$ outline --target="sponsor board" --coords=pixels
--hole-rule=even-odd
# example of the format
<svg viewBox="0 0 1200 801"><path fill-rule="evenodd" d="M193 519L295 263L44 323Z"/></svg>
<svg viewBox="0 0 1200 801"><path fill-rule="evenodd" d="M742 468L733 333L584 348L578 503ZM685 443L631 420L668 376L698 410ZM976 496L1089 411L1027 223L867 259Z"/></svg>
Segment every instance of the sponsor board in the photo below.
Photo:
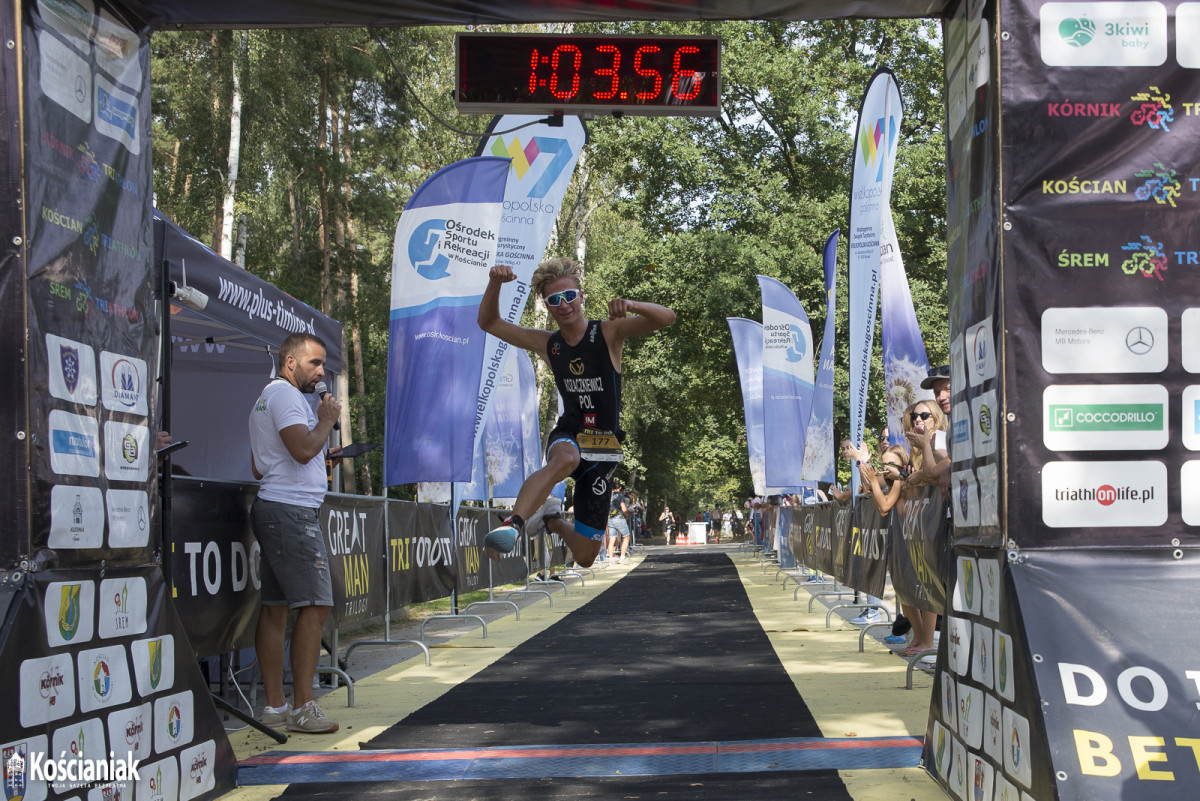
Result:
<svg viewBox="0 0 1200 801"><path fill-rule="evenodd" d="M1200 69L1200 3L1180 3L1176 8L1175 15L1176 37L1176 56L1179 66L1192 69Z"/></svg>
<svg viewBox="0 0 1200 801"><path fill-rule="evenodd" d="M994 633L994 645L993 652L995 656L996 677L994 686L997 694L1004 700L1011 702L1015 700L1015 671L1014 642L1012 636L996 629Z"/></svg>
<svg viewBox="0 0 1200 801"><path fill-rule="evenodd" d="M1166 6L1158 2L1049 2L1040 7L1040 47L1042 61L1047 65L1065 67L1115 67L1158 66L1166 62L1168 37Z"/></svg>
<svg viewBox="0 0 1200 801"><path fill-rule="evenodd" d="M989 456L995 452L997 447L997 430L1000 424L1000 410L996 391L992 389L980 394L971 400L971 424L973 432L974 457L979 458Z"/></svg>
<svg viewBox="0 0 1200 801"><path fill-rule="evenodd" d="M971 557L959 556L956 563L957 573L957 581L952 598L952 608L956 611L977 615L981 613L983 598L979 572L978 560Z"/></svg>
<svg viewBox="0 0 1200 801"><path fill-rule="evenodd" d="M47 796L47 786L45 781L34 781L31 776L31 765L34 754L47 754L48 740L47 735L39 734L0 745L0 768L3 772L3 785L6 799L13 801L43 801Z"/></svg>
<svg viewBox="0 0 1200 801"><path fill-rule="evenodd" d="M119 645L110 645L103 647L81 651L77 653L79 702L82 713L119 706L128 703L132 697L132 686L124 647Z"/></svg>
<svg viewBox="0 0 1200 801"><path fill-rule="evenodd" d="M54 35L40 30L37 35L40 65L39 77L41 91L46 97L66 110L86 124L92 121L92 74L88 62L69 46L62 43Z"/></svg>
<svg viewBox="0 0 1200 801"><path fill-rule="evenodd" d="M174 756L153 763L139 766L139 772L141 779L136 786L136 794L133 801L173 801L178 798L179 790L179 766Z"/></svg>
<svg viewBox="0 0 1200 801"><path fill-rule="evenodd" d="M985 698L985 717L984 722L985 728L983 746L983 752L997 764L1003 764L1002 747L1002 707L999 700L994 695L988 694Z"/></svg>
<svg viewBox="0 0 1200 801"><path fill-rule="evenodd" d="M1042 475L1042 518L1045 525L1058 528L1085 527L1150 527L1163 525L1167 518L1167 469L1164 463L1156 461L1117 461L1113 462L1049 462L1044 465Z"/></svg>
<svg viewBox="0 0 1200 801"><path fill-rule="evenodd" d="M100 358L101 398L104 409L144 416L148 413L147 402L147 363L142 359L101 350Z"/></svg>
<svg viewBox="0 0 1200 801"><path fill-rule="evenodd" d="M99 476L99 460L100 454L99 427L95 418L73 414L60 410L51 410L48 417L48 423L51 470L57 474L82 476L94 478Z"/></svg>
<svg viewBox="0 0 1200 801"><path fill-rule="evenodd" d="M995 347L995 340L992 327L992 317L989 317L966 330L964 337L965 356L967 367L967 374L970 386L975 387L996 376L997 366Z"/></svg>
<svg viewBox="0 0 1200 801"><path fill-rule="evenodd" d="M946 619L949 644L947 649L949 670L956 676L965 676L969 669L971 650L970 644L972 627L970 621L957 615L950 615Z"/></svg>
<svg viewBox="0 0 1200 801"><path fill-rule="evenodd" d="M55 793L62 794L79 788L86 783L79 778L86 773L87 763L91 763L94 777L94 766L98 763L105 761L108 756L105 740L103 723L98 719L92 718L70 724L54 731L51 736L51 751L43 755L32 754L34 761L43 763L39 765L31 764L31 778L48 780Z"/></svg>
<svg viewBox="0 0 1200 801"><path fill-rule="evenodd" d="M985 706L983 689L961 681L958 688L959 716L959 735L967 748L977 749L981 748L983 739Z"/></svg>
<svg viewBox="0 0 1200 801"><path fill-rule="evenodd" d="M1156 373L1166 369L1168 361L1168 323L1166 310L1156 307L1089 307L1067 308L1057 307L1044 310L1041 321L1042 366L1048 373L1063 374Z"/></svg>
<svg viewBox="0 0 1200 801"><path fill-rule="evenodd" d="M155 752L160 754L189 743L193 740L195 719L193 701L191 690L165 696L154 701L153 735Z"/></svg>
<svg viewBox="0 0 1200 801"><path fill-rule="evenodd" d="M1164 385L1130 385L1050 385L1043 392L1043 442L1051 451L1160 450L1167 446L1169 439L1167 416L1168 406L1168 391Z"/></svg>
<svg viewBox="0 0 1200 801"><path fill-rule="evenodd" d="M145 579L139 575L126 578L104 579L100 584L98 633L100 637L105 639L145 633L147 626L147 589Z"/></svg>
<svg viewBox="0 0 1200 801"><path fill-rule="evenodd" d="M82 580L75 582L52 582L46 585L44 605L45 614L44 619L48 645L53 648L90 642L94 636L95 602L95 584L91 581Z"/></svg>
<svg viewBox="0 0 1200 801"><path fill-rule="evenodd" d="M147 697L155 693L172 689L175 681L175 649L173 635L167 634L162 636L134 641L129 645L139 697Z"/></svg>
<svg viewBox="0 0 1200 801"><path fill-rule="evenodd" d="M108 479L142 483L147 479L150 451L149 428L144 425L134 425L110 420L104 425L105 467L105 475Z"/></svg>
<svg viewBox="0 0 1200 801"><path fill-rule="evenodd" d="M19 667L19 720L22 727L29 728L68 717L74 713L76 706L76 688L74 663L70 653L62 653L49 656L24 660Z"/></svg>
<svg viewBox="0 0 1200 801"><path fill-rule="evenodd" d="M964 336L960 334L954 337L951 343L950 352L950 372L952 396L957 397L967 389L966 379L964 345Z"/></svg>
<svg viewBox="0 0 1200 801"><path fill-rule="evenodd" d="M979 506L980 526L999 526L999 491L998 466L995 461L978 467L975 472L977 479L979 495Z"/></svg>
<svg viewBox="0 0 1200 801"><path fill-rule="evenodd" d="M149 542L150 535L149 514L149 496L145 490L126 490L108 489L105 495L109 528L108 543L111 548L136 548L145 547Z"/></svg>
<svg viewBox="0 0 1200 801"><path fill-rule="evenodd" d="M951 490L949 499L953 510L954 524L960 527L974 527L980 525L978 487L974 473L970 470L952 472L951 479Z"/></svg>
<svg viewBox="0 0 1200 801"><path fill-rule="evenodd" d="M102 70L125 86L136 91L143 83L143 76L139 56L139 42L137 34L122 25L107 10L102 10L97 20L98 24L96 36L96 63Z"/></svg>
<svg viewBox="0 0 1200 801"><path fill-rule="evenodd" d="M1004 768L1008 776L1013 779L1022 787L1029 788L1032 780L1030 733L1029 721L1009 707L1004 707L1002 714L1002 729L1004 741Z"/></svg>
<svg viewBox="0 0 1200 801"><path fill-rule="evenodd" d="M51 488L50 509L50 526L48 546L55 549L77 549L100 548L103 544L105 517L103 494L99 488L82 486L58 485Z"/></svg>
<svg viewBox="0 0 1200 801"><path fill-rule="evenodd" d="M1200 373L1200 348L1191 343L1200 343L1200 308L1190 308L1184 310L1181 315L1181 339L1184 344L1181 355L1183 369L1190 373Z"/></svg>
<svg viewBox="0 0 1200 801"><path fill-rule="evenodd" d="M122 144L134 157L140 154L140 131L143 124L139 118L140 112L139 101L136 95L121 89L102 75L96 74L94 82L95 114L95 127L98 132Z"/></svg>
<svg viewBox="0 0 1200 801"><path fill-rule="evenodd" d="M1200 526L1200 493L1193 491L1181 492L1181 514L1184 524L1191 526ZM1183 463L1180 470L1180 479L1181 487L1194 488L1200 485L1200 461L1188 461Z"/></svg>
<svg viewBox="0 0 1200 801"><path fill-rule="evenodd" d="M954 405L951 417L951 441L950 453L954 462L970 461L973 456L973 450L971 433L972 421L970 406L966 401L960 401Z"/></svg>
<svg viewBox="0 0 1200 801"><path fill-rule="evenodd" d="M981 615L998 623L1000 614L1000 597L1001 587L1000 562L995 559L980 558L978 562L979 578L982 590L982 604Z"/></svg>
<svg viewBox="0 0 1200 801"><path fill-rule="evenodd" d="M88 406L95 406L97 399L96 362L94 349L89 345L47 333L45 337L48 371L48 387L52 397Z"/></svg>
<svg viewBox="0 0 1200 801"><path fill-rule="evenodd" d="M150 757L152 750L152 704L148 702L139 705L120 709L109 714L107 720L107 728L110 745L110 750L121 756L129 755L139 760L144 760Z"/></svg>
<svg viewBox="0 0 1200 801"><path fill-rule="evenodd" d="M213 789L215 782L215 765L216 749L214 740L208 740L180 752L180 778L179 801L189 801L202 795Z"/></svg>
<svg viewBox="0 0 1200 801"><path fill-rule="evenodd" d="M37 5L42 21L64 38L82 54L87 55L90 51L90 40L94 19L95 6L92 0L38 0Z"/></svg>
<svg viewBox="0 0 1200 801"><path fill-rule="evenodd" d="M994 644L993 629L982 623L975 622L974 626L971 671L971 679L977 683L991 689L994 682ZM986 714L983 718L986 722Z"/></svg>

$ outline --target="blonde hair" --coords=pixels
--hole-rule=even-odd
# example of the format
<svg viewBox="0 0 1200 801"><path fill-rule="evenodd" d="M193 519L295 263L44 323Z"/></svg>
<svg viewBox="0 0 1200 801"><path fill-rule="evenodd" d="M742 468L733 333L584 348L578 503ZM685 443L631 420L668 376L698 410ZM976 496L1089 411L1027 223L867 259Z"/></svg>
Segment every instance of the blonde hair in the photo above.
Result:
<svg viewBox="0 0 1200 801"><path fill-rule="evenodd" d="M913 430L913 425L910 414L919 406L924 405L931 414L931 419L927 423L927 430L934 431L946 431L948 427L948 420L936 401L928 400L920 400L909 405L905 410L901 419L903 431L907 434ZM911 456L914 467L922 469L923 453L918 450L913 450Z"/></svg>
<svg viewBox="0 0 1200 801"><path fill-rule="evenodd" d="M892 445L885 449L884 453L881 456L881 460L883 455L892 454L896 456L900 459L902 465L907 465L911 464L911 457L907 449L902 445Z"/></svg>
<svg viewBox="0 0 1200 801"><path fill-rule="evenodd" d="M531 282L531 290L537 298L542 298L545 287L550 284L563 278L571 278L578 288L582 289L583 270L581 265L573 259L566 257L561 257L542 262L534 273Z"/></svg>

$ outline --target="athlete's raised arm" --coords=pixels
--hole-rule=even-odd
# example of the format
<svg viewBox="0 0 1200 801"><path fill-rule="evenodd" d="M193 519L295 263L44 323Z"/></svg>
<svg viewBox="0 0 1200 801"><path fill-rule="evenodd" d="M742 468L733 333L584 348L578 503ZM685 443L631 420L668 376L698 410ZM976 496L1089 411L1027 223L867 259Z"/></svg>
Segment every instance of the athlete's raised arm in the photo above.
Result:
<svg viewBox="0 0 1200 801"><path fill-rule="evenodd" d="M615 368L620 372L624 341L627 337L645 335L672 325L676 318L674 311L667 307L649 302L615 298L609 302L609 319L602 324L605 337L608 343L611 359Z"/></svg>
<svg viewBox="0 0 1200 801"><path fill-rule="evenodd" d="M496 337L511 345L532 351L546 358L546 346L551 332L541 330L524 328L504 320L499 311L500 286L517 278L512 269L506 265L494 265L489 274L489 282L482 297L477 318L478 325L483 331Z"/></svg>

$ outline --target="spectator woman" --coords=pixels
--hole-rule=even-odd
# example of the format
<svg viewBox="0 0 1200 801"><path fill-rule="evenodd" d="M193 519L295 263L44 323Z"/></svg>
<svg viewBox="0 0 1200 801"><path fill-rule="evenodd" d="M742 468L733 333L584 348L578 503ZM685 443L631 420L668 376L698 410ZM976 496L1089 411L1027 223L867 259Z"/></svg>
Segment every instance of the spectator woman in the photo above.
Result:
<svg viewBox="0 0 1200 801"><path fill-rule="evenodd" d="M937 464L949 458L947 448L946 434L948 422L939 405L933 401L917 401L907 408L902 418L902 423L905 437L912 450L913 473L906 480L911 487L932 483L936 484L938 474L932 471Z"/></svg>
<svg viewBox="0 0 1200 801"><path fill-rule="evenodd" d="M882 457L882 471L878 473L870 463L860 466L864 483L869 485L873 500L881 515L886 516L899 500L906 473L911 469L911 459L904 446L896 445L886 449ZM902 656L912 656L921 651L933 649L937 618L936 613L901 603L902 613L912 626L913 638L907 647L900 652ZM893 645L903 642L903 636L885 638L886 643Z"/></svg>

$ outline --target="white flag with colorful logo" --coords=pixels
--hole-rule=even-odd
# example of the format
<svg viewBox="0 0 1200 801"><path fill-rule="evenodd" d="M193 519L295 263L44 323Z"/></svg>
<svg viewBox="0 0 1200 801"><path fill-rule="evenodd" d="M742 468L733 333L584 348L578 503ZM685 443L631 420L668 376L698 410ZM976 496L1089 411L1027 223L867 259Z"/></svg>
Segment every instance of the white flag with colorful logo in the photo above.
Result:
<svg viewBox="0 0 1200 801"><path fill-rule="evenodd" d="M490 135L480 146L477 156L493 156L511 159L503 205L495 263L510 266L518 278L501 286L499 303L501 318L518 325L526 302L533 273L542 260L564 197L587 136L586 128L577 116L564 116L562 127L553 127L543 122L544 115L504 115L493 119L489 131L510 132ZM476 406L476 436L482 436L482 422L488 419L487 410L505 368L508 345L487 334Z"/></svg>
<svg viewBox="0 0 1200 801"><path fill-rule="evenodd" d="M849 283L850 393L850 438L857 444L863 440L873 339L880 283L881 251L884 246L884 218L890 211L890 197L900 125L903 112L898 86L892 71L881 67L874 74L864 95L856 129L848 246ZM857 487L857 470L855 466L853 486Z"/></svg>

